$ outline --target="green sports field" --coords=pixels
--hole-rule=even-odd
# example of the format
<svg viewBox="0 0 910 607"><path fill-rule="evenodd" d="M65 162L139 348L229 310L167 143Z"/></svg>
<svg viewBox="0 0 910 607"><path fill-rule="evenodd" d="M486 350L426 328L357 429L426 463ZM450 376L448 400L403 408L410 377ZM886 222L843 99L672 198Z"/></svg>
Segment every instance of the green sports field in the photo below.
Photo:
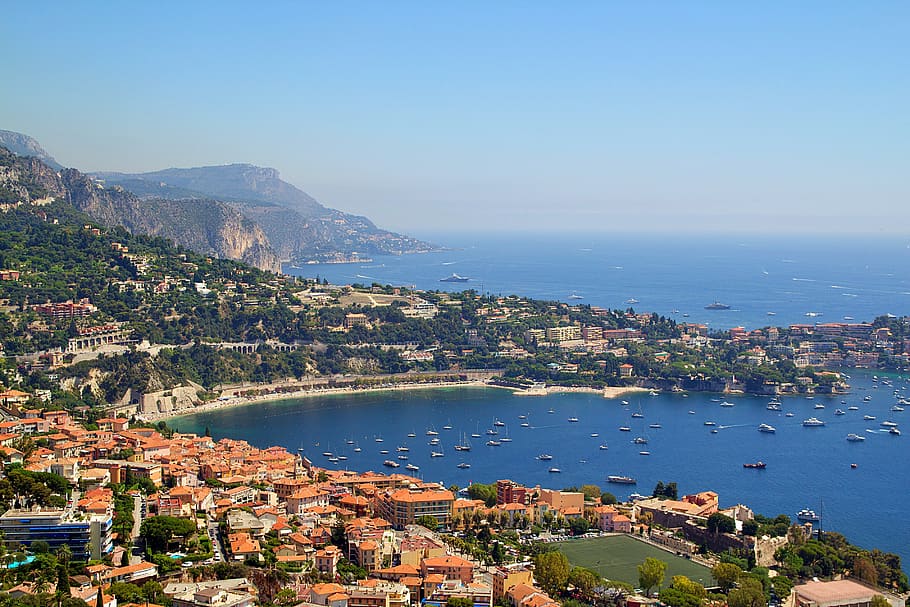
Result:
<svg viewBox="0 0 910 607"><path fill-rule="evenodd" d="M572 565L585 567L594 570L607 579L623 581L638 587L638 575L637 566L643 562L646 557L653 557L667 563L664 586L668 585L673 575L684 575L695 581L708 585L714 584L709 569L693 562L624 535L574 540L557 543L559 551L566 555Z"/></svg>

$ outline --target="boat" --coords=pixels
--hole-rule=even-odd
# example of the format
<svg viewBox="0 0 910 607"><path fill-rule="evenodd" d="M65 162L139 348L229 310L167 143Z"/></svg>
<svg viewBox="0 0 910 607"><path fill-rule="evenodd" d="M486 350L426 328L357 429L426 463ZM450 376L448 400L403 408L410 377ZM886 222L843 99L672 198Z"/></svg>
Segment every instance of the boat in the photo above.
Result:
<svg viewBox="0 0 910 607"><path fill-rule="evenodd" d="M901 431L896 427L892 427L887 431L892 435L899 436L901 435Z"/></svg>
<svg viewBox="0 0 910 607"><path fill-rule="evenodd" d="M548 470L549 473L561 473L561 471L559 468L555 467L550 467Z"/></svg>
<svg viewBox="0 0 910 607"><path fill-rule="evenodd" d="M855 469L857 468L857 464L855 463L851 463L851 469Z"/></svg>
<svg viewBox="0 0 910 607"><path fill-rule="evenodd" d="M411 432L407 434L407 437L411 438L415 438L417 433Z"/></svg>
<svg viewBox="0 0 910 607"><path fill-rule="evenodd" d="M865 441L865 437L854 433L851 433L846 436L846 440L852 442L858 442Z"/></svg>
<svg viewBox="0 0 910 607"><path fill-rule="evenodd" d="M580 420L578 418L573 416L568 418L568 422L572 423L576 423Z"/></svg>
<svg viewBox="0 0 910 607"><path fill-rule="evenodd" d="M546 453L542 453L537 456L537 459L540 460L544 461L548 461L553 459L552 455Z"/></svg>
<svg viewBox="0 0 910 607"><path fill-rule="evenodd" d="M501 442L511 442L514 440L510 437L508 436L504 436L499 439L497 439Z"/></svg>
<svg viewBox="0 0 910 607"><path fill-rule="evenodd" d="M419 466L416 465L412 463L409 463L405 466L407 470L415 471L419 471Z"/></svg>
<svg viewBox="0 0 910 607"><path fill-rule="evenodd" d="M696 412L693 410L689 410L688 413L690 415L694 415Z"/></svg>
<svg viewBox="0 0 910 607"><path fill-rule="evenodd" d="M504 427L506 424L502 421L497 418L498 419L494 419L493 426L498 427Z"/></svg>
<svg viewBox="0 0 910 607"><path fill-rule="evenodd" d="M592 437L599 437L599 433L595 432L594 432L589 435Z"/></svg>
<svg viewBox="0 0 910 607"><path fill-rule="evenodd" d="M490 436L493 436L498 435L498 431L492 428L486 430L486 434Z"/></svg>
<svg viewBox="0 0 910 607"><path fill-rule="evenodd" d="M427 428L426 435L429 436L436 436L440 433L433 428L429 428L428 430Z"/></svg>
<svg viewBox="0 0 910 607"><path fill-rule="evenodd" d="M434 446L440 444L440 439L437 437L433 437L429 442L428 440L428 444Z"/></svg>
<svg viewBox="0 0 910 607"><path fill-rule="evenodd" d="M607 477L607 482L617 484L635 484L638 482L632 477L621 475L611 475Z"/></svg>
<svg viewBox="0 0 910 607"><path fill-rule="evenodd" d="M470 451L472 447L471 446L470 442L465 435L462 435L461 441L453 447L457 451Z"/></svg>
<svg viewBox="0 0 910 607"><path fill-rule="evenodd" d="M776 432L776 428L768 424L764 423L763 423L758 426L758 430L759 432L768 433L774 433Z"/></svg>
<svg viewBox="0 0 910 607"><path fill-rule="evenodd" d="M880 423L881 426L884 427L890 428L891 427L897 427L898 423L888 420Z"/></svg>
<svg viewBox="0 0 910 607"><path fill-rule="evenodd" d="M332 457L333 455L333 453L329 451L327 451L322 453L322 455L326 457Z"/></svg>
<svg viewBox="0 0 910 607"><path fill-rule="evenodd" d="M377 437L373 440L375 440L375 442L380 443L384 442L384 439L381 437Z"/></svg>
<svg viewBox="0 0 910 607"><path fill-rule="evenodd" d="M435 458L438 457L443 457L444 455L444 453L440 451L431 451L431 457Z"/></svg>
<svg viewBox="0 0 910 607"><path fill-rule="evenodd" d="M468 277L463 277L455 273L447 277L439 280L441 281L439 282L456 283L468 282L471 279Z"/></svg>
<svg viewBox="0 0 910 607"><path fill-rule="evenodd" d="M501 441L495 440L490 440L486 442L487 447L488 446L495 447L501 446Z"/></svg>
<svg viewBox="0 0 910 607"><path fill-rule="evenodd" d="M345 444L352 445L354 444L354 440L352 439L347 439Z"/></svg>
<svg viewBox="0 0 910 607"><path fill-rule="evenodd" d="M530 427L530 426L529 422L525 421L523 422L521 422L520 427L526 428Z"/></svg>
<svg viewBox="0 0 910 607"><path fill-rule="evenodd" d="M626 432L630 432L631 430L631 428L627 426L621 426L620 428L619 426L619 431Z"/></svg>
<svg viewBox="0 0 910 607"><path fill-rule="evenodd" d="M630 415L634 418L642 418L644 417L643 413L639 412L635 412Z"/></svg>
<svg viewBox="0 0 910 607"><path fill-rule="evenodd" d="M648 439L640 436L635 438L631 441L635 444L646 444L648 443Z"/></svg>
<svg viewBox="0 0 910 607"><path fill-rule="evenodd" d="M794 417L795 414L792 412L788 412L784 415L787 417Z"/></svg>
<svg viewBox="0 0 910 607"><path fill-rule="evenodd" d="M716 422L708 420L709 421L705 421L704 424L706 426L716 426Z"/></svg>
<svg viewBox="0 0 910 607"><path fill-rule="evenodd" d="M659 393L653 390L652 390L650 391L649 392L649 396L654 397L659 396Z"/></svg>
<svg viewBox="0 0 910 607"><path fill-rule="evenodd" d="M643 456L648 456L650 455L650 451L640 451L639 454Z"/></svg>
<svg viewBox="0 0 910 607"><path fill-rule="evenodd" d="M774 402L770 402L766 407L767 410L776 411L781 411L782 409L781 403Z"/></svg>
<svg viewBox="0 0 910 607"><path fill-rule="evenodd" d="M744 468L755 469L765 469L767 464L762 461L758 461L753 463L744 463L743 466Z"/></svg>
<svg viewBox="0 0 910 607"><path fill-rule="evenodd" d="M340 455L336 458L340 461L345 461L349 458L345 455Z"/></svg>
<svg viewBox="0 0 910 607"><path fill-rule="evenodd" d="M844 410L838 408L838 409L835 410L834 415L837 416L845 415L845 411L842 411Z"/></svg>
<svg viewBox="0 0 910 607"><path fill-rule="evenodd" d="M381 450L380 449L380 454L385 455L389 454L389 450L385 449Z"/></svg>
<svg viewBox="0 0 910 607"><path fill-rule="evenodd" d="M734 407L735 405L735 403L730 402L726 401L722 401L720 404L721 407Z"/></svg>
<svg viewBox="0 0 910 607"><path fill-rule="evenodd" d="M859 407L857 406L849 406L848 409L850 411L854 411L859 410Z"/></svg>
<svg viewBox="0 0 910 607"><path fill-rule="evenodd" d="M385 460L383 463L384 466L392 468L396 468L401 467L399 463L392 460Z"/></svg>
<svg viewBox="0 0 910 607"><path fill-rule="evenodd" d="M810 417L802 422L803 427L821 427L825 425L825 422L818 419L814 417Z"/></svg>
<svg viewBox="0 0 910 607"><path fill-rule="evenodd" d="M716 434L718 433L718 429L717 428L713 428L711 431L712 434Z"/></svg>
<svg viewBox="0 0 910 607"><path fill-rule="evenodd" d="M476 432L471 434L471 438L481 438L482 435L479 433Z"/></svg>
<svg viewBox="0 0 910 607"><path fill-rule="evenodd" d="M450 430L454 427L449 423L448 423L443 426L442 427L443 430Z"/></svg>
<svg viewBox="0 0 910 607"><path fill-rule="evenodd" d="M637 304L641 302L633 297L626 300L625 303L628 304L632 305L633 304Z"/></svg>
<svg viewBox="0 0 910 607"><path fill-rule="evenodd" d="M471 467L472 466L468 463L464 462L460 462L457 466L457 468L462 469L467 469Z"/></svg>
<svg viewBox="0 0 910 607"><path fill-rule="evenodd" d="M329 462L336 463L339 461L339 457L335 456L331 457L329 457L328 460Z"/></svg>
<svg viewBox="0 0 910 607"><path fill-rule="evenodd" d="M402 454L397 456L397 459L404 461L408 460L408 455L407 455Z"/></svg>
<svg viewBox="0 0 910 607"><path fill-rule="evenodd" d="M625 400L622 400L621 403L622 405L626 406L630 404L629 401Z"/></svg>
<svg viewBox="0 0 910 607"><path fill-rule="evenodd" d="M821 409L825 409L825 405L821 403L816 403L818 404L815 404L814 408L818 410Z"/></svg>
<svg viewBox="0 0 910 607"><path fill-rule="evenodd" d="M868 395L863 398L863 399L866 403L867 402L871 401L871 397L872 396Z"/></svg>
<svg viewBox="0 0 910 607"><path fill-rule="evenodd" d="M599 450L608 450L608 445L605 443L603 443L599 445Z"/></svg>
<svg viewBox="0 0 910 607"><path fill-rule="evenodd" d="M729 310L731 306L727 304L721 303L715 300L714 302L705 306L705 310Z"/></svg>
<svg viewBox="0 0 910 607"><path fill-rule="evenodd" d="M568 298L568 299L573 300L578 300L583 299L583 296L573 293Z"/></svg>
<svg viewBox="0 0 910 607"><path fill-rule="evenodd" d="M820 522L820 516L812 510L808 509L803 509L797 513L797 520L804 523L816 523Z"/></svg>
<svg viewBox="0 0 910 607"><path fill-rule="evenodd" d="M407 452L409 451L409 447L405 446L398 446L396 450L396 451L401 452Z"/></svg>
<svg viewBox="0 0 910 607"><path fill-rule="evenodd" d="M893 405L890 410L893 412L902 412L905 410L903 406L897 405Z"/></svg>
<svg viewBox="0 0 910 607"><path fill-rule="evenodd" d="M358 446L356 446L353 451L356 453L358 453L362 452L362 448L361 448Z"/></svg>
<svg viewBox="0 0 910 607"><path fill-rule="evenodd" d="M655 429L659 429L663 427L662 426L660 423L653 423L649 425L649 428Z"/></svg>
<svg viewBox="0 0 910 607"><path fill-rule="evenodd" d="M547 410L548 414L553 414L555 413L555 409L551 408Z"/></svg>

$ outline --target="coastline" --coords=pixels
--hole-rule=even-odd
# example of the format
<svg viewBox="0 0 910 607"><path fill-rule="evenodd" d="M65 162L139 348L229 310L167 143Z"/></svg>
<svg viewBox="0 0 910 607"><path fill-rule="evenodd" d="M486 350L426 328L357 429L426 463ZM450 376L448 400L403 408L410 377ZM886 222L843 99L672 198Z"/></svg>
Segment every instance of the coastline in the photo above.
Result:
<svg viewBox="0 0 910 607"><path fill-rule="evenodd" d="M266 393L247 396L232 396L227 399L204 402L192 408L176 412L145 414L137 417L142 421L149 422L166 421L197 414L252 405L261 403L308 398L349 394L369 394L421 390L432 390L456 387L511 390L515 395L543 396L565 393L576 393L597 394L609 399L614 399L629 393L648 392L646 388L609 386L602 388L549 386L539 393L527 391L517 391L513 388L479 380L447 381L420 383L405 383L387 386L355 389L350 387L330 388L306 388L285 392L274 392L278 388L283 388L288 386L280 382L261 387Z"/></svg>
<svg viewBox="0 0 910 607"><path fill-rule="evenodd" d="M257 403L274 402L324 396L334 396L348 394L366 394L420 390L431 390L456 387L477 388L505 388L478 380L463 381L414 383L403 383L398 385L357 389L349 387L331 388L309 388L279 393L271 392L248 396L233 396L223 400L218 400L202 403L190 409L175 412L140 415L139 419L146 422L166 421L197 414L252 405ZM265 390L272 390L285 384L277 383L261 388Z"/></svg>

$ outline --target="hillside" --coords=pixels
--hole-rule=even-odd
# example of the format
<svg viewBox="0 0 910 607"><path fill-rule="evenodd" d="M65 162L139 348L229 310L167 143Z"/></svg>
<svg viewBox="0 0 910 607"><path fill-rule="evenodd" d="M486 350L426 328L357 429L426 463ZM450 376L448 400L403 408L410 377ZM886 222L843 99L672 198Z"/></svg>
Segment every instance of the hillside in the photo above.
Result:
<svg viewBox="0 0 910 607"><path fill-rule="evenodd" d="M429 243L377 228L369 219L325 207L303 191L281 179L277 170L245 164L165 170L141 174L99 173L94 175L109 185L117 185L134 192L141 197L181 200L200 198L212 198L228 204L259 225L280 257L293 262L328 261L344 258L382 254L398 254L430 251L437 247Z"/></svg>
<svg viewBox="0 0 910 607"><path fill-rule="evenodd" d="M278 258L261 229L234 208L212 199L189 199L173 200L162 198L141 199L121 187L105 188L75 169L64 169L58 172L35 157L19 157L5 148L0 148L0 203L10 205L44 203L54 200L65 201L105 226L122 226L131 232L167 238L202 254L241 261L262 269L275 272L281 270Z"/></svg>
<svg viewBox="0 0 910 607"><path fill-rule="evenodd" d="M64 168L33 138L24 134L0 129L0 146L4 147L18 156L29 157L34 157L40 160L53 169L58 170Z"/></svg>

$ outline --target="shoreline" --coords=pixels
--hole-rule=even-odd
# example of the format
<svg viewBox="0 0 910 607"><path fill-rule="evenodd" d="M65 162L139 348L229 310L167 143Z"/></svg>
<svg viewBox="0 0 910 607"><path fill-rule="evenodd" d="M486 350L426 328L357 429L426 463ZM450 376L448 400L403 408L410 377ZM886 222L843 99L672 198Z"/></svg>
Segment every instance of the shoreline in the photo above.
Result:
<svg viewBox="0 0 910 607"><path fill-rule="evenodd" d="M324 396L335 396L347 394L370 394L422 390L433 390L458 387L508 390L518 396L548 396L553 394L572 393L597 394L609 399L614 399L629 393L648 392L647 388L607 386L603 388L560 386L549 386L539 392L516 390L512 387L504 386L479 380L450 381L419 383L404 383L398 385L356 389L351 387L329 388L307 388L279 393L271 392L248 396L234 396L221 400L210 401L178 412L143 414L136 417L143 422L167 421L197 414L258 404ZM266 391L287 386L279 382L261 388Z"/></svg>

